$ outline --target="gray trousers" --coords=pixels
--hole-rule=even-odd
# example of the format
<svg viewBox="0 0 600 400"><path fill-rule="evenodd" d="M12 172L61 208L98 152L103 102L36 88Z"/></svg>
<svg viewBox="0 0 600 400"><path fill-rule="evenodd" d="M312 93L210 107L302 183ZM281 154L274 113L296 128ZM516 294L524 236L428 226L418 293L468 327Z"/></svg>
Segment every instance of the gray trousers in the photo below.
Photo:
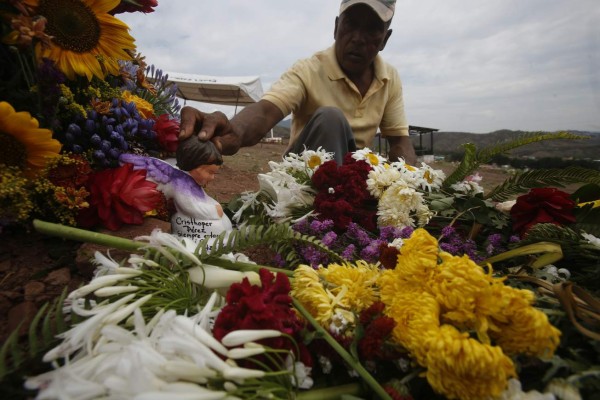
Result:
<svg viewBox="0 0 600 400"><path fill-rule="evenodd" d="M286 150L286 154L291 153L301 154L305 149L312 150L316 150L320 147L329 152L333 152L335 160L340 166L346 153L356 151L357 149L351 128L343 113L338 109L334 107L320 107L315 112L300 134L296 141Z"/></svg>

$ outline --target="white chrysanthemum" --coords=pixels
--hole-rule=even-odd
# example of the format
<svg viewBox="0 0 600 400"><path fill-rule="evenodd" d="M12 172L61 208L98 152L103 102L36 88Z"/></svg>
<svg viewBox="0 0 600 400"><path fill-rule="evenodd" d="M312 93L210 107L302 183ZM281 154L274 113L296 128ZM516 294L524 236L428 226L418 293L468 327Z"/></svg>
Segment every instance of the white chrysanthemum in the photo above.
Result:
<svg viewBox="0 0 600 400"><path fill-rule="evenodd" d="M415 222L412 217L415 212L423 207L423 195L412 188L408 187L403 183L396 182L385 191L381 197L378 206L378 226L394 226L400 228L408 226L415 227Z"/></svg>
<svg viewBox="0 0 600 400"><path fill-rule="evenodd" d="M410 165L405 163L404 159L401 159L390 164L391 167L399 171L403 180L407 186L415 189L419 188L422 178L419 169Z"/></svg>
<svg viewBox="0 0 600 400"><path fill-rule="evenodd" d="M363 148L352 153L352 158L358 161L362 160L366 162L373 167L384 164L386 161L386 159L380 155L374 152L368 148Z"/></svg>
<svg viewBox="0 0 600 400"><path fill-rule="evenodd" d="M516 204L516 200L511 200L502 202L495 204L495 208L501 212L505 214L509 214L512 207Z"/></svg>
<svg viewBox="0 0 600 400"><path fill-rule="evenodd" d="M376 198L380 198L384 191L394 183L402 180L402 176L399 170L390 166L388 163L380 166L375 167L369 172L367 182L367 190Z"/></svg>
<svg viewBox="0 0 600 400"><path fill-rule="evenodd" d="M308 186L295 183L286 188L279 188L277 191L277 196L274 204L264 204L265 210L270 217L281 222L292 217L293 211L300 208L306 208L311 207L314 201L314 194L312 188Z"/></svg>
<svg viewBox="0 0 600 400"><path fill-rule="evenodd" d="M477 182L473 181L464 181L451 185L451 189L459 193L462 193L470 195L474 195L479 193L483 193L483 189Z"/></svg>
<svg viewBox="0 0 600 400"><path fill-rule="evenodd" d="M420 180L419 186L424 190L431 192L432 190L440 188L445 178L445 173L441 170L436 170L431 167L425 163L422 163L421 166L417 171L417 175L419 176Z"/></svg>
<svg viewBox="0 0 600 400"><path fill-rule="evenodd" d="M431 219L435 214L434 212L430 210L428 206L425 204L421 204L417 209L415 215L416 213L417 224L419 227L423 227L428 224Z"/></svg>
<svg viewBox="0 0 600 400"><path fill-rule="evenodd" d="M591 234L585 233L581 233L582 237L587 240L587 242L595 246L596 247L600 248L600 238L597 237Z"/></svg>

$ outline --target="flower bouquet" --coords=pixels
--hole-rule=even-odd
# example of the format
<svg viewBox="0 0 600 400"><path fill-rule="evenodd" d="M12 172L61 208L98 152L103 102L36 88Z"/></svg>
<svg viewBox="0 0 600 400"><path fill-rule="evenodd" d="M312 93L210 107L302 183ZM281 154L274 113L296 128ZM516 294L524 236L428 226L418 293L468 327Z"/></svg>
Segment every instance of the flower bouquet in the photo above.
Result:
<svg viewBox="0 0 600 400"><path fill-rule="evenodd" d="M174 153L177 146L179 104L175 96L176 86L169 83L160 70L146 64L143 57L135 54L134 38L128 33L128 27L115 16L124 12L152 12L157 1L71 1L67 3L56 0L8 0L0 2L1 49L2 64L0 75L0 195L0 227L18 224L28 225L35 217L72 226L91 227L101 226L114 230L125 224L139 224L147 214L160 215L166 214L167 204L153 183L146 181L143 171L135 171L129 166L121 166L118 159L122 153L132 153L166 157ZM133 197L143 201L132 202Z"/></svg>

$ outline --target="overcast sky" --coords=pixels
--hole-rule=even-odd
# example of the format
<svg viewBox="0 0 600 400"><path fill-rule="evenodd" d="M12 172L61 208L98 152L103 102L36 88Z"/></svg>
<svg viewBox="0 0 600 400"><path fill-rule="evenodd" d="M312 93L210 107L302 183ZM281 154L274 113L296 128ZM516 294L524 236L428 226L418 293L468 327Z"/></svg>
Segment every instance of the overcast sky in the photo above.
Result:
<svg viewBox="0 0 600 400"><path fill-rule="evenodd" d="M403 81L407 117L410 124L435 128L445 131L489 132L500 129L553 131L569 129L600 132L600 0L399 0L391 27L394 31L381 56L397 68ZM336 0L306 0L298 1L268 0L160 0L155 13L145 14L137 13L116 15L130 26L138 48L148 62L165 71L224 76L260 76L265 91L293 63L333 44L333 29L340 2ZM217 106L196 104L205 111L213 111Z"/></svg>

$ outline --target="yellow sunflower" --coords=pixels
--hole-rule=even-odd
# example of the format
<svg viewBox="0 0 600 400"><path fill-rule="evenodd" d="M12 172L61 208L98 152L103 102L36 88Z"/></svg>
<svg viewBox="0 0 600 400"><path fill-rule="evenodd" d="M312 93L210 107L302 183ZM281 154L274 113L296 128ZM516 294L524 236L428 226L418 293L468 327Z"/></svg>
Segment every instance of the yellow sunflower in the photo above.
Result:
<svg viewBox="0 0 600 400"><path fill-rule="evenodd" d="M43 129L39 128L38 121L27 112L15 112L14 108L8 102L0 102L0 159L2 163L8 166L14 166L23 169L26 174L33 175L45 166L48 159L57 156L61 148L61 143L52 138L52 132L47 129Z"/></svg>
<svg viewBox="0 0 600 400"><path fill-rule="evenodd" d="M47 58L54 60L60 70L70 79L74 79L76 75L86 76L90 81L94 75L102 80L107 73L117 75L119 71L118 60L128 60L132 58L127 50L135 50L134 38L128 33L129 28L126 24L108 13L119 4L120 0L26 0L25 3L35 8L38 15L44 16L47 20L46 33L52 37L51 46L42 46L41 42L36 45L36 55L38 59Z"/></svg>

